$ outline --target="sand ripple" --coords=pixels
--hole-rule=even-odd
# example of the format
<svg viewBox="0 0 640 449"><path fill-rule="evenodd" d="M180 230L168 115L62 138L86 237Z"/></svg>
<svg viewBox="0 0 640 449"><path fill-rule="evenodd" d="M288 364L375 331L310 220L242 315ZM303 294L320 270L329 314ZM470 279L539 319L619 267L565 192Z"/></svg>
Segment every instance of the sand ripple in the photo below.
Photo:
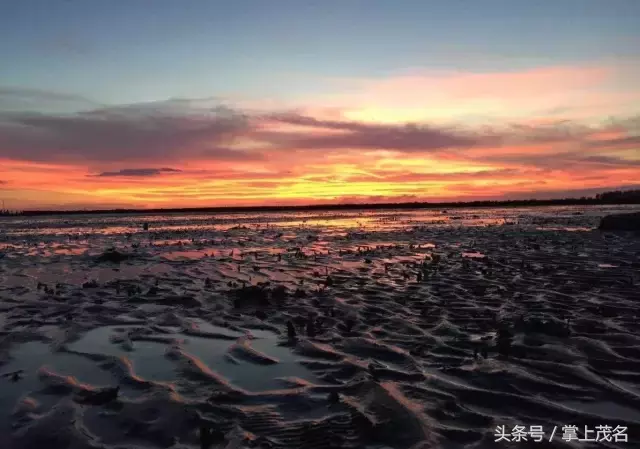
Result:
<svg viewBox="0 0 640 449"><path fill-rule="evenodd" d="M640 436L640 335L637 302L640 297L640 238L629 234L606 234L595 230L599 217L611 211L600 208L545 208L496 210L457 210L453 216L439 211L405 211L145 217L133 216L2 220L0 275L0 448L195 448L209 428L214 447L333 448L494 448L494 428L499 425L627 426L630 443ZM150 223L150 232L141 230L142 221ZM113 397L104 391L120 386ZM77 402L79 396L99 399Z"/></svg>

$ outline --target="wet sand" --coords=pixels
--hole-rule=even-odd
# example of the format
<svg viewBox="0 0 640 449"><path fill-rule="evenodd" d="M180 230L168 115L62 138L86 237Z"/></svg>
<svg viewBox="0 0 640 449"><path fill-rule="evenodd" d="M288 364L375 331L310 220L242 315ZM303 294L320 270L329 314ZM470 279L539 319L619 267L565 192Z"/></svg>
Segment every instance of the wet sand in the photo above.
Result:
<svg viewBox="0 0 640 449"><path fill-rule="evenodd" d="M624 233L597 232L599 218L611 212L640 210L635 207L552 207L544 208L393 211L209 215L0 218L0 448L200 448L200 428L213 429L213 447L338 448L466 448L505 447L493 442L497 425L590 426L628 426L629 448L640 438L640 237ZM103 256L110 247L123 257L117 263ZM547 447L569 447L558 438ZM113 399L105 388L120 386ZM592 447L617 447L615 443L596 443Z"/></svg>

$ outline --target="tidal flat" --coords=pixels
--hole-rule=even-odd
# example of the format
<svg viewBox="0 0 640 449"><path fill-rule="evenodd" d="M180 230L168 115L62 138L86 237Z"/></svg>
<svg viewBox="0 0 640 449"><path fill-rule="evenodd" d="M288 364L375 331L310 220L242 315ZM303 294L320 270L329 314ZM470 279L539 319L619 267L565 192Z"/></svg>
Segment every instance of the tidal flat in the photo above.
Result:
<svg viewBox="0 0 640 449"><path fill-rule="evenodd" d="M638 206L595 206L486 209L345 211L236 214L98 215L37 217L0 217L0 448L8 448L298 448L475 448L506 447L494 441L496 426L541 425L546 429L564 425L627 427L630 448L640 437L640 237L631 233L598 232L599 219L609 213L640 210ZM617 443L576 443L571 447L619 447ZM545 447L568 447L560 438Z"/></svg>

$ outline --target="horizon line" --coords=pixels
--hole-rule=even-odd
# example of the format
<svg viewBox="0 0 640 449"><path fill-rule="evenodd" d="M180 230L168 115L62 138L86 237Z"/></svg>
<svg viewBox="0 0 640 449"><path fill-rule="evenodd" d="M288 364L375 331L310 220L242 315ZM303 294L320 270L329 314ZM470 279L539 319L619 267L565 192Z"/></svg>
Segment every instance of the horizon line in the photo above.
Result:
<svg viewBox="0 0 640 449"><path fill-rule="evenodd" d="M605 192L591 196L558 198L552 199L511 199L435 202L421 201L408 202L356 203L328 204L285 205L223 206L154 208L120 208L98 209L63 209L59 210L49 209L14 210L0 210L0 216L17 215L27 216L42 215L55 215L127 213L170 213L225 212L229 213L244 212L296 211L313 210L346 210L369 209L401 209L450 208L527 205L532 206L561 205L600 204L640 204L640 189ZM616 193L624 194L628 197L614 198L598 198L599 195Z"/></svg>

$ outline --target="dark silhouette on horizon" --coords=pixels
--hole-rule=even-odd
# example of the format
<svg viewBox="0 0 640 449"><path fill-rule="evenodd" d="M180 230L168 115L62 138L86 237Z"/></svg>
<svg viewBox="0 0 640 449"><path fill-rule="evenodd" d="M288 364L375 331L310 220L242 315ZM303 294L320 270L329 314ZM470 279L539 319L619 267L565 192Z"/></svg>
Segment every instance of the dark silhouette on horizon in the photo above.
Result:
<svg viewBox="0 0 640 449"><path fill-rule="evenodd" d="M361 203L337 204L325 204L290 206L229 206L178 208L130 209L124 208L116 209L74 210L37 210L17 211L1 210L0 216L16 216L68 215L91 214L142 214L165 213L207 213L262 212L331 210L386 209L428 209L461 208L514 207L558 206L567 205L604 205L627 204L640 204L640 189L622 191L618 190L601 193L591 197L551 199L486 200L476 201L443 202Z"/></svg>

